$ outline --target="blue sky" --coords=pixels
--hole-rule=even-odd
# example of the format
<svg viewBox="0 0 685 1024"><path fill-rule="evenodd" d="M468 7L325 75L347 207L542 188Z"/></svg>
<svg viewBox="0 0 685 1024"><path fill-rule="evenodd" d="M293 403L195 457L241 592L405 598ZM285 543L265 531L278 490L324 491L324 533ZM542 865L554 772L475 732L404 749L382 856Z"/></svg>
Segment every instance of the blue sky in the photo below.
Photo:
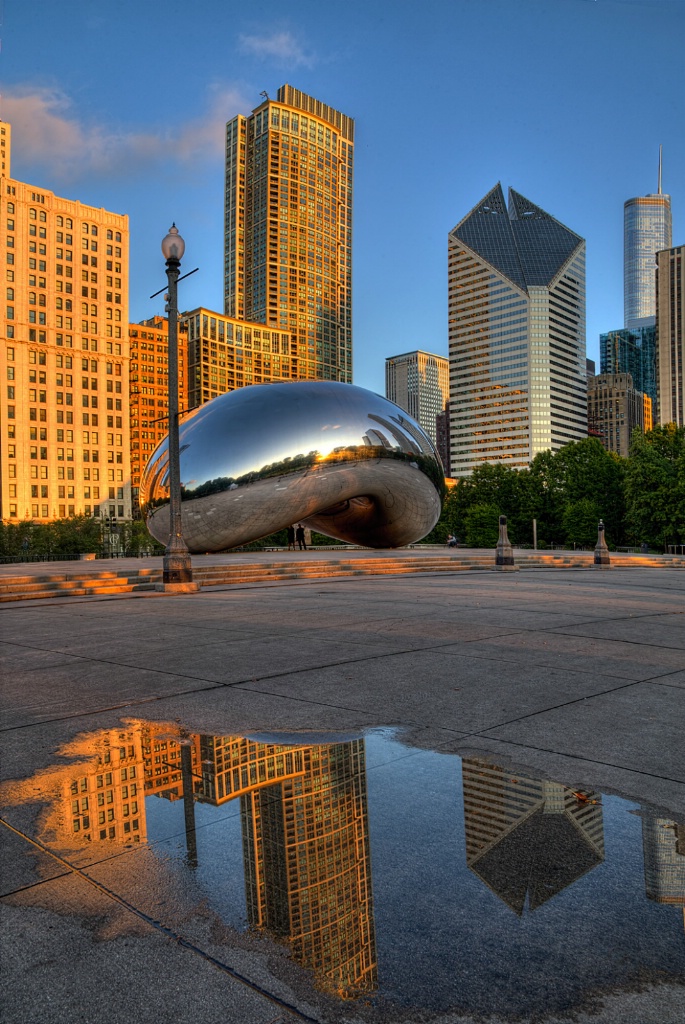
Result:
<svg viewBox="0 0 685 1024"><path fill-rule="evenodd" d="M685 92L682 75L685 46L685 0L300 0L246 4L230 0L3 0L0 117L13 125L13 176L75 199L129 215L131 231L130 318L136 321L162 311L161 300L147 297L166 283L159 242L175 220L187 244L183 270L201 269L180 286L180 307L222 307L223 124L238 112L248 113L285 81L356 118L354 237L354 383L384 392L384 357L417 348L447 354L447 234L498 180L517 189L588 240L588 356L598 359L598 334L623 324L622 232L624 199L656 190L659 143L664 146L664 190L672 194L674 244L685 243Z"/></svg>

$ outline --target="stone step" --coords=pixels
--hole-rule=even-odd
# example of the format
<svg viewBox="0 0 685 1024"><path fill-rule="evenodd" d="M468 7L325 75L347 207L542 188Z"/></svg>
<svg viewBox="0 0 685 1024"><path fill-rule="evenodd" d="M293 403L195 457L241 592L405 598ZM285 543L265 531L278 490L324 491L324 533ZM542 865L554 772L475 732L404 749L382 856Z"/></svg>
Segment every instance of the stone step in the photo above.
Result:
<svg viewBox="0 0 685 1024"><path fill-rule="evenodd" d="M420 555L409 557L317 558L293 561L243 562L194 568L194 579L205 587L254 584L301 579L322 579L369 575L401 575L431 572L453 572L476 569L494 569L494 553L488 552L481 555ZM49 573L40 576L16 575L0 579L0 602L4 602L65 596L69 597L149 591L162 579L162 566L141 568L131 572L104 570L95 572ZM533 568L586 568L593 565L593 553L560 554L530 551L516 556L517 566ZM613 553L610 558L612 567L662 567L685 568L685 556L641 556Z"/></svg>
<svg viewBox="0 0 685 1024"><path fill-rule="evenodd" d="M129 584L122 582L108 586L100 585L95 587L78 585L68 589L60 588L49 588L37 589L30 592L13 592L0 595L0 603L5 603L28 600L36 600L59 597L108 596L143 591L151 591L155 589L154 583L146 582Z"/></svg>

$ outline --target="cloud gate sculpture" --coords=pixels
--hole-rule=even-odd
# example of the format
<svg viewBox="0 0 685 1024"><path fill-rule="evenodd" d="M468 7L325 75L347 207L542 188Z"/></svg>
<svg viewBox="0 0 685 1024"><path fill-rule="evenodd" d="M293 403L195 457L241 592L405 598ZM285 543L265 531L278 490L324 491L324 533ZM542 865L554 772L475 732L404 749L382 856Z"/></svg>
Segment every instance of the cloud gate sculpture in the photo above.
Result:
<svg viewBox="0 0 685 1024"><path fill-rule="evenodd" d="M423 538L438 521L445 484L442 466L434 444L414 419L391 402L365 389L338 382L294 382L247 386L219 396L186 416L180 424L183 535L191 552L215 552L248 543L296 523L341 541L373 547L397 547ZM168 453L166 438L152 455L141 480L141 498L150 532L160 543L167 544L169 533Z"/></svg>

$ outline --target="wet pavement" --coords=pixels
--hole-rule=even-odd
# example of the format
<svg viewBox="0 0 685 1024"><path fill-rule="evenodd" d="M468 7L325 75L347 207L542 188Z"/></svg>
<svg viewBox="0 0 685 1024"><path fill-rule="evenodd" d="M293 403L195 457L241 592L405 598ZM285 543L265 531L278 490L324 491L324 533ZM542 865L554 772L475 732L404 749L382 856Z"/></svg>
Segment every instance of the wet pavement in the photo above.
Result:
<svg viewBox="0 0 685 1024"><path fill-rule="evenodd" d="M4 1022L140 1021L168 1016L178 1021L318 1022L639 1021L675 1024L685 1019L685 624L682 571L587 571L400 578L279 584L171 598L164 596L52 601L48 607L13 606L0 619L5 679L1 769Z"/></svg>

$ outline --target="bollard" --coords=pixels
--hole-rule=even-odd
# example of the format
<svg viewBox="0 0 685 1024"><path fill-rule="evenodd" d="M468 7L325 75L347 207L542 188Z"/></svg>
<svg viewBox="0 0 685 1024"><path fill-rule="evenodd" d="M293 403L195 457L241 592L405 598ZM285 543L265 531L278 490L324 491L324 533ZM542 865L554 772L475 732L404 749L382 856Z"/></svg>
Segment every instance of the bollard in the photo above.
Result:
<svg viewBox="0 0 685 1024"><path fill-rule="evenodd" d="M600 520L598 526L598 537L597 544L594 550L594 566L599 567L610 567L611 563L609 551L605 539L604 532L605 528L602 520Z"/></svg>
<svg viewBox="0 0 685 1024"><path fill-rule="evenodd" d="M499 537L496 550L495 568L501 570L516 570L517 568L514 563L513 549L508 537L506 516L501 515L499 518Z"/></svg>

